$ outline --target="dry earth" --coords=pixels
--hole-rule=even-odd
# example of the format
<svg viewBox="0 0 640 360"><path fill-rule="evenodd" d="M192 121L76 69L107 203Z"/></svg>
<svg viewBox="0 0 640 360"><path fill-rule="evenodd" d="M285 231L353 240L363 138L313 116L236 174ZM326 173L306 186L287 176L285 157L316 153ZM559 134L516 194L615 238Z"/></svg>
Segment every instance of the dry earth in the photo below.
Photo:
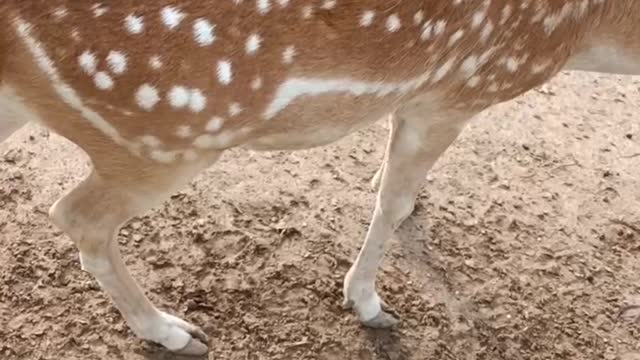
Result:
<svg viewBox="0 0 640 360"><path fill-rule="evenodd" d="M552 83L478 117L426 178L415 213L392 239L379 283L381 294L404 321L393 331L370 331L359 326L353 314L341 310L341 282L362 241L375 199L367 184L379 164L386 140L385 124L377 124L328 147L292 153L256 153L233 151L153 212L129 222L118 238L131 270L157 305L201 325L210 337L210 359L458 359L462 360L535 359L640 359L640 326L632 320L633 311L620 313L626 306L640 303L640 81L634 78L575 73L559 75ZM0 146L0 359L170 359L174 357L135 338L93 278L80 270L77 253L69 239L48 223L47 208L87 173L87 159L73 145L39 127L30 125Z"/></svg>

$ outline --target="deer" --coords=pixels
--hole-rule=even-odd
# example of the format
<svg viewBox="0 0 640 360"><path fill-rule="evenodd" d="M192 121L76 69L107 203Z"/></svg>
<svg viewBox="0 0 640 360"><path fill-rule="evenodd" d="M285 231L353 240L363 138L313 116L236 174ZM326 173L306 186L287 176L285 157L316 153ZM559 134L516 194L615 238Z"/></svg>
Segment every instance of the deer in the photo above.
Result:
<svg viewBox="0 0 640 360"><path fill-rule="evenodd" d="M344 309L353 309L362 325L386 329L398 323L376 291L377 273L383 259L385 243L412 212L421 183L431 167L477 114L498 103L506 102L548 81L561 71L588 71L619 74L640 74L640 2L636 0L225 0L91 0L4 0L0 5L0 142L29 122L40 124L80 147L91 159L91 174L50 207L50 219L76 244L82 269L91 273L116 306L134 334L178 354L201 355L208 352L206 334L197 326L155 307L126 269L115 240L120 227L131 218L146 213L211 165L229 148L259 151L291 151L326 145L385 118L391 126L383 161L371 182L378 194L364 242L343 283Z"/></svg>

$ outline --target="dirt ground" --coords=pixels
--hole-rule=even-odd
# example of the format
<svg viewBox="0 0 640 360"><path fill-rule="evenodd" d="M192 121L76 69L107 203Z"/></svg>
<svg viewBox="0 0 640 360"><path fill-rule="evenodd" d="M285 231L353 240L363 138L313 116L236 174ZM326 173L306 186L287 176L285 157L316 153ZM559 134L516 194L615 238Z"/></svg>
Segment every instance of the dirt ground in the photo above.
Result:
<svg viewBox="0 0 640 360"><path fill-rule="evenodd" d="M380 162L387 136L384 121L327 147L292 153L253 153L241 150L228 152L222 160L154 211L127 224L118 237L130 269L157 305L200 325L210 337L210 359L453 359L468 360L571 359L640 360L640 326L632 320L639 311L622 311L627 305L640 305L640 80L632 78L580 73L559 75L552 83L478 117L426 178L415 212L391 241L379 282L380 293L403 321L392 331L371 331L360 326L353 313L340 310L342 280L363 240L375 197L367 185ZM30 125L0 146L0 359L173 359L159 348L136 339L95 281L80 269L77 253L69 239L47 221L48 207L87 173L87 159L71 144L37 126Z"/></svg>

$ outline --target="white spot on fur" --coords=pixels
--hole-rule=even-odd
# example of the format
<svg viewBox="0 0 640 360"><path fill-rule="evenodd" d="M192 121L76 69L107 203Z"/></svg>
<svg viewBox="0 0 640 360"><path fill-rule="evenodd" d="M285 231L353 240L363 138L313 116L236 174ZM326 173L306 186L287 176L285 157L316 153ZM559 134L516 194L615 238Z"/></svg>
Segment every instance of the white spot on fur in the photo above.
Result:
<svg viewBox="0 0 640 360"><path fill-rule="evenodd" d="M464 78L468 78L472 76L477 72L479 65L479 61L477 56L476 55L472 55L468 57L462 62L462 63L460 67L461 73L462 71Z"/></svg>
<svg viewBox="0 0 640 360"><path fill-rule="evenodd" d="M420 36L421 40L425 41L431 39L433 35L433 26L431 23L431 21L428 21L423 25L422 30L422 31Z"/></svg>
<svg viewBox="0 0 640 360"><path fill-rule="evenodd" d="M433 32L435 36L437 36L441 34L445 31L447 23L445 20L440 20L435 23Z"/></svg>
<svg viewBox="0 0 640 360"><path fill-rule="evenodd" d="M492 22L491 21L487 21L487 22L481 31L480 38L482 42L486 42L493 31L494 30L494 26Z"/></svg>
<svg viewBox="0 0 640 360"><path fill-rule="evenodd" d="M198 89L192 89L191 92L189 100L189 108L192 112L197 113L198 113L204 110L206 106L207 102L207 98L203 95L202 91Z"/></svg>
<svg viewBox="0 0 640 360"><path fill-rule="evenodd" d="M184 19L186 16L186 14L174 6L165 6L161 11L161 17L163 22L170 30L174 30Z"/></svg>
<svg viewBox="0 0 640 360"><path fill-rule="evenodd" d="M534 74L539 74L543 72L551 65L551 61L545 61L534 64L533 67L532 65L531 72Z"/></svg>
<svg viewBox="0 0 640 360"><path fill-rule="evenodd" d="M218 62L217 67L217 72L218 80L221 84L226 85L230 84L232 82L233 76L232 66L230 62L226 60L222 60Z"/></svg>
<svg viewBox="0 0 640 360"><path fill-rule="evenodd" d="M159 70L161 67L162 69L163 64L160 57L156 55L153 55L149 60L149 65L152 69L157 70Z"/></svg>
<svg viewBox="0 0 640 360"><path fill-rule="evenodd" d="M549 35L554 32L557 27L569 16L573 7L573 3L565 3L562 9L558 12L554 14L549 15L545 18L543 22L544 30L548 36Z"/></svg>
<svg viewBox="0 0 640 360"><path fill-rule="evenodd" d="M582 0L579 5L579 7L575 14L576 18L580 18L584 16L585 16L589 6L589 0Z"/></svg>
<svg viewBox="0 0 640 360"><path fill-rule="evenodd" d="M499 48L495 46L488 49L480 55L479 59L479 66L486 64L486 63L495 52L495 51Z"/></svg>
<svg viewBox="0 0 640 360"><path fill-rule="evenodd" d="M401 22L399 16L396 14L391 14L387 19L386 23L386 27L387 31L391 32L395 32L399 30L401 26Z"/></svg>
<svg viewBox="0 0 640 360"><path fill-rule="evenodd" d="M371 25L375 16L375 12L371 10L366 10L368 11L363 12L360 18L360 25L364 27L367 27Z"/></svg>
<svg viewBox="0 0 640 360"><path fill-rule="evenodd" d="M336 5L337 1L335 0L324 0L322 7L324 9L328 10L333 9Z"/></svg>
<svg viewBox="0 0 640 360"><path fill-rule="evenodd" d="M313 14L313 7L310 5L305 5L302 9L302 17L305 19L309 19Z"/></svg>
<svg viewBox="0 0 640 360"><path fill-rule="evenodd" d="M455 57L451 57L434 72L434 77L433 75L432 83L435 83L439 81L445 77L454 65L456 59Z"/></svg>
<svg viewBox="0 0 640 360"><path fill-rule="evenodd" d="M71 38L75 41L77 42L81 40L81 37L79 32L77 28L73 28L71 32Z"/></svg>
<svg viewBox="0 0 640 360"><path fill-rule="evenodd" d="M424 42L424 40L428 40L435 37L441 35L445 31L446 27L446 20L440 20L432 24L430 20L426 22L423 26L423 30L421 34L421 38Z"/></svg>
<svg viewBox="0 0 640 360"><path fill-rule="evenodd" d="M257 7L258 11L261 15L265 15L271 8L270 0L257 0Z"/></svg>
<svg viewBox="0 0 640 360"><path fill-rule="evenodd" d="M278 2L281 7L285 7L289 4L290 0L278 0Z"/></svg>
<svg viewBox="0 0 640 360"><path fill-rule="evenodd" d="M168 96L168 100L171 106L177 109L185 107L189 102L189 91L185 87L181 86L174 86L167 95Z"/></svg>
<svg viewBox="0 0 640 360"><path fill-rule="evenodd" d="M126 71L127 67L127 58L125 54L119 51L111 51L107 57L107 62L112 72L117 75L121 75Z"/></svg>
<svg viewBox="0 0 640 360"><path fill-rule="evenodd" d="M414 25L419 26L424 20L424 12L421 10L420 10L415 13L413 18L414 24Z"/></svg>
<svg viewBox="0 0 640 360"><path fill-rule="evenodd" d="M480 26L484 20L486 16L486 10L482 9L484 10L480 10L476 11L472 17L472 21L471 26L472 28L476 28Z"/></svg>
<svg viewBox="0 0 640 360"><path fill-rule="evenodd" d="M125 26L128 32L132 34L139 34L143 32L144 30L144 22L143 17L139 16L132 15L128 15L125 19Z"/></svg>
<svg viewBox="0 0 640 360"><path fill-rule="evenodd" d="M205 134L206 135L201 135L194 139L193 144L196 148L205 149L211 148L215 147L215 146L217 142L215 137L211 135Z"/></svg>
<svg viewBox="0 0 640 360"><path fill-rule="evenodd" d="M251 89L254 90L259 90L262 86L263 81L262 78L258 77L254 78L256 79L253 79L250 85Z"/></svg>
<svg viewBox="0 0 640 360"><path fill-rule="evenodd" d="M517 59L513 57L507 57L504 61L505 66L509 72L514 73L516 72L519 66L519 63Z"/></svg>
<svg viewBox="0 0 640 360"><path fill-rule="evenodd" d="M179 125L176 131L176 136L180 138L188 138L192 136L193 135L193 131L190 125L182 125L180 127Z"/></svg>
<svg viewBox="0 0 640 360"><path fill-rule="evenodd" d="M228 111L230 116L236 116L242 112L243 110L243 109L239 103L234 102L229 105L229 107Z"/></svg>
<svg viewBox="0 0 640 360"><path fill-rule="evenodd" d="M205 130L209 132L215 132L219 131L222 127L224 123L224 119L220 117L214 116L210 121L209 120L205 126Z"/></svg>
<svg viewBox="0 0 640 360"><path fill-rule="evenodd" d="M144 135L140 137L140 139L141 143L148 147L153 148L157 148L161 146L162 142L156 137L152 135Z"/></svg>
<svg viewBox="0 0 640 360"><path fill-rule="evenodd" d="M153 150L149 154L151 158L152 159L158 162L163 163L171 163L175 161L177 156L178 155L176 151L175 151L174 151Z"/></svg>
<svg viewBox="0 0 640 360"><path fill-rule="evenodd" d="M282 56L284 64L290 64L292 63L297 52L294 46L288 46L284 51Z"/></svg>
<svg viewBox="0 0 640 360"><path fill-rule="evenodd" d="M460 29L450 36L448 43L448 46L451 46L461 39L464 34L464 30Z"/></svg>
<svg viewBox="0 0 640 360"><path fill-rule="evenodd" d="M139 106L143 109L149 111L153 109L160 99L159 94L157 89L151 85L147 84L142 84L144 85L140 86L136 93L136 101Z"/></svg>
<svg viewBox="0 0 640 360"><path fill-rule="evenodd" d="M208 46L212 44L216 39L215 30L215 25L211 24L208 20L204 19L199 19L195 21L193 28L194 33L194 37L197 43L201 46Z"/></svg>
<svg viewBox="0 0 640 360"><path fill-rule="evenodd" d="M92 75L95 73L97 66L97 59L94 53L93 53L89 50L85 51L79 56L78 61L80 66L85 73Z"/></svg>
<svg viewBox="0 0 640 360"><path fill-rule="evenodd" d="M109 90L113 88L114 82L112 78L105 72L100 72L96 73L94 77L94 82L97 88L103 90Z"/></svg>
<svg viewBox="0 0 640 360"><path fill-rule="evenodd" d="M66 7L62 6L60 6L55 9L54 8L53 14L54 18L58 21L62 20L64 18L68 15L68 11Z"/></svg>
<svg viewBox="0 0 640 360"><path fill-rule="evenodd" d="M91 9L93 13L93 16L96 18L103 16L109 9L106 5L99 3L93 4Z"/></svg>
<svg viewBox="0 0 640 360"><path fill-rule="evenodd" d="M547 11L550 10L549 8L542 3L538 2L536 7L534 15L530 18L531 23L534 24L542 21L547 15Z"/></svg>
<svg viewBox="0 0 640 360"><path fill-rule="evenodd" d="M246 42L245 47L247 54L253 55L257 52L261 45L262 41L262 39L260 35L254 33L249 36Z"/></svg>
<svg viewBox="0 0 640 360"><path fill-rule="evenodd" d="M511 15L513 10L510 4L506 4L503 8L501 12L500 24L501 26L505 24L507 22Z"/></svg>
<svg viewBox="0 0 640 360"><path fill-rule="evenodd" d="M472 76L467 82L467 86L471 88L475 88L480 82L481 79L480 76Z"/></svg>

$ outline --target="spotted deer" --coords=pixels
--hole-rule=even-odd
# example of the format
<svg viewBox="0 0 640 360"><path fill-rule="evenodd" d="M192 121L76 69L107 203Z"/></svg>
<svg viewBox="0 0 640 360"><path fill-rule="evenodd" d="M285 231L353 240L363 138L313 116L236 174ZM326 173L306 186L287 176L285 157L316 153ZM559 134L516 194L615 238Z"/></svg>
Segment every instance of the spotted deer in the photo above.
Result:
<svg viewBox="0 0 640 360"><path fill-rule="evenodd" d="M344 308L353 308L365 326L390 327L398 320L384 310L375 288L376 274L383 256L385 242L413 209L416 195L428 170L476 114L493 105L511 99L549 80L562 69L631 74L640 74L640 1L636 0L208 0L33 0L3 0L0 6L0 142L31 119L38 121L82 148L91 158L92 170L89 176L50 208L51 220L78 245L82 267L93 275L115 303L129 326L139 336L181 354L207 353L206 336L198 327L154 307L124 266L115 238L119 227L131 217L144 213L191 180L197 173L212 165L226 149L237 147L259 150L294 150L327 144L385 117L390 119L391 129L383 163L371 183L379 192L364 245L344 281Z"/></svg>

